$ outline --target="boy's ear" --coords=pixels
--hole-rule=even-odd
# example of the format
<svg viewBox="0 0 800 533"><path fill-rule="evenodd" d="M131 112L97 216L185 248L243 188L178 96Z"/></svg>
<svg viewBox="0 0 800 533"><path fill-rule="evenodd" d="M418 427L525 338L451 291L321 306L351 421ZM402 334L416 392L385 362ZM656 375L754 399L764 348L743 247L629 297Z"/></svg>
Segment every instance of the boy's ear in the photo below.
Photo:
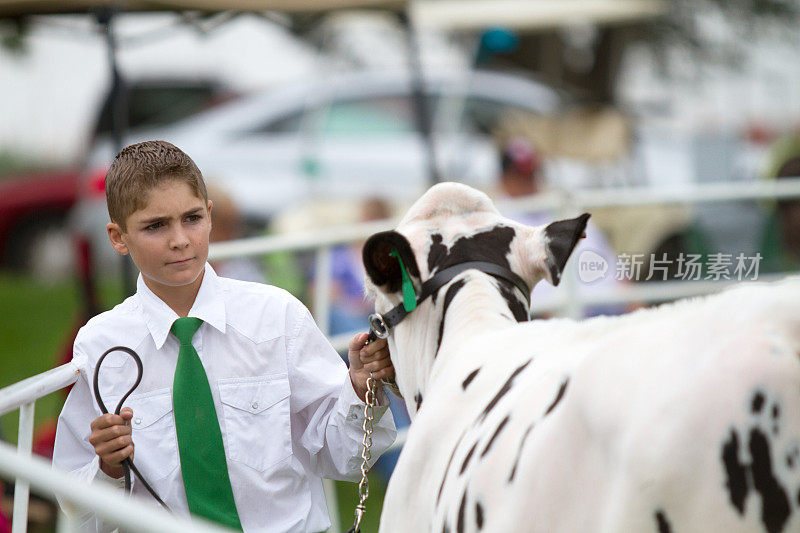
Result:
<svg viewBox="0 0 800 533"><path fill-rule="evenodd" d="M118 224L114 222L107 223L107 232L112 246L120 255L126 255L130 252L122 237L123 233L124 233Z"/></svg>
<svg viewBox="0 0 800 533"><path fill-rule="evenodd" d="M420 275L417 263L408 241L403 235L395 231L384 231L372 235L366 242L363 249L363 260L366 273L374 285L384 291L389 293L400 292L402 284L402 274L400 264L397 258L391 255L392 251L396 250L410 277L418 282Z"/></svg>

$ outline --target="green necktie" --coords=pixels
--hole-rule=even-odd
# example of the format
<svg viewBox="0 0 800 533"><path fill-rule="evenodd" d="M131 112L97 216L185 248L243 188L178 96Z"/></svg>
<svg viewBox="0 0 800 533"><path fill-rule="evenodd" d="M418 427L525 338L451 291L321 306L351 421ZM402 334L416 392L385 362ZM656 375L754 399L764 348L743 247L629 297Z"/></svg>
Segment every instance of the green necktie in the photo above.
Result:
<svg viewBox="0 0 800 533"><path fill-rule="evenodd" d="M205 371L197 353L191 343L192 337L202 323L200 319L189 317L176 319L170 330L181 343L173 383L173 405L182 474L189 509L191 513L241 531L241 525L234 500L228 472L222 437L210 388Z"/></svg>

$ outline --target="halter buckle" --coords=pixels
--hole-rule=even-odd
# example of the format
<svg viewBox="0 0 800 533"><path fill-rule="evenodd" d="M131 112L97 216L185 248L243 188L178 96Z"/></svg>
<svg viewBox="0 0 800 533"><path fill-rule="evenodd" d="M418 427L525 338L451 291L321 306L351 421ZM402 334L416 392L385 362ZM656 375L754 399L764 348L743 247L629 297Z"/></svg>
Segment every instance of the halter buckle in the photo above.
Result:
<svg viewBox="0 0 800 533"><path fill-rule="evenodd" d="M370 331L378 338L382 339L386 339L389 334L389 329L386 324L382 316L378 312L370 315L368 319L370 327Z"/></svg>

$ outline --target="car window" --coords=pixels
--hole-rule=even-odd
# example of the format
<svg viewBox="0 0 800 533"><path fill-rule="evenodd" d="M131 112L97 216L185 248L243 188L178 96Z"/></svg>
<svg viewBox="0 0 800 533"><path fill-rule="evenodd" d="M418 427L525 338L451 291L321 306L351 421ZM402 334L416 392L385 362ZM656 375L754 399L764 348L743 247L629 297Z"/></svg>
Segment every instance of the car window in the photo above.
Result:
<svg viewBox="0 0 800 533"><path fill-rule="evenodd" d="M298 111L277 119L271 120L249 131L246 135L282 134L295 133L300 131L304 115L307 111Z"/></svg>
<svg viewBox="0 0 800 533"><path fill-rule="evenodd" d="M167 84L158 85L135 84L128 88L126 96L128 128L138 128L160 126L171 124L208 108L228 98L228 94L215 84L199 82L195 85ZM95 135L109 134L112 129L112 109L111 96L109 95L103 105L97 123Z"/></svg>
<svg viewBox="0 0 800 533"><path fill-rule="evenodd" d="M408 98L403 96L383 96L361 99L340 100L327 105L323 105L311 110L307 109L298 111L270 121L251 130L246 135L281 134L299 133L306 128L329 137L343 137L371 135L384 135L391 136L413 132L415 127L411 104Z"/></svg>
<svg viewBox="0 0 800 533"><path fill-rule="evenodd" d="M409 98L399 97L378 97L361 100L341 101L333 103L328 109L324 116L324 124L322 131L326 136L381 135L394 135L413 132L414 128L413 117Z"/></svg>

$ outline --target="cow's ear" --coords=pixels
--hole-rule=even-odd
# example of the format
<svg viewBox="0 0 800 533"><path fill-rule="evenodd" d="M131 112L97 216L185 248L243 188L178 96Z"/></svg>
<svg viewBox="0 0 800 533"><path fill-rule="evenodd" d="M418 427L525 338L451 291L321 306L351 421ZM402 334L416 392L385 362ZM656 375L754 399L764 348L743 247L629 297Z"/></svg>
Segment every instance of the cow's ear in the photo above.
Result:
<svg viewBox="0 0 800 533"><path fill-rule="evenodd" d="M591 214L585 213L574 219L567 219L554 222L545 227L544 232L546 256L545 263L545 276L552 285L557 286L560 282L562 273L569 258L579 240L585 236L585 229Z"/></svg>
<svg viewBox="0 0 800 533"><path fill-rule="evenodd" d="M387 231L373 234L366 242L363 248L363 260L366 272L374 285L388 292L400 292L402 284L402 273L399 258L410 276L418 280L420 275L416 260L407 239L401 234L395 231ZM396 250L396 255L391 254Z"/></svg>

